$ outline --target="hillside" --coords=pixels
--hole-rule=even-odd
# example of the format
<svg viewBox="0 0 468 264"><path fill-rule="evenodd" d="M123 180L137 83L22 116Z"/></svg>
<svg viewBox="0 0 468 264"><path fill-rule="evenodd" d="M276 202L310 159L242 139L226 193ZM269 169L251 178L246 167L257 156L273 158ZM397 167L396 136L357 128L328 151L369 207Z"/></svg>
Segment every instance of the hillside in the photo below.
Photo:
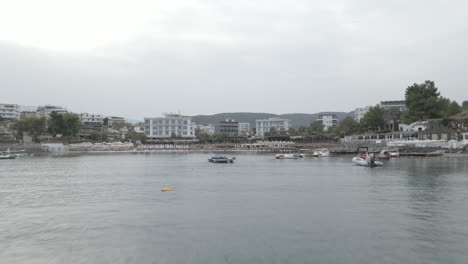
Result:
<svg viewBox="0 0 468 264"><path fill-rule="evenodd" d="M222 113L211 115L202 115L192 116L192 121L199 124L206 124L211 123L213 124L230 118L235 120L239 122L249 122L253 128L255 125L255 120L260 119L266 119L272 117L274 117L290 119L292 127L296 127L307 126L318 118L319 113L310 114L300 113L295 113L278 115L269 113L261 113L239 112L234 113ZM351 113L339 112L326 112L336 114L339 120L340 120L347 116L352 116L352 111Z"/></svg>

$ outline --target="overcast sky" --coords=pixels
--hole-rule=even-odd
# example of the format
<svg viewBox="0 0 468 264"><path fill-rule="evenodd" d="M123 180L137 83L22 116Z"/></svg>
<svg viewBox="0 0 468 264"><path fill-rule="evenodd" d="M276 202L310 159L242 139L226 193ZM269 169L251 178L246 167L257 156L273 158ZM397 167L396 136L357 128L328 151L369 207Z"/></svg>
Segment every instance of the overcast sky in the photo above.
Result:
<svg viewBox="0 0 468 264"><path fill-rule="evenodd" d="M148 116L159 116L162 112L179 111L188 115L234 112L309 113L324 111L351 111L357 107L377 104L380 100L402 100L407 85L429 79L435 81L443 96L460 102L468 99L468 0L398 0L386 1L364 0L326 0L322 1L302 0L206 0L81 0L77 1L55 0L0 0L0 102L24 105L58 104L76 112L122 115L128 118L139 119Z"/></svg>

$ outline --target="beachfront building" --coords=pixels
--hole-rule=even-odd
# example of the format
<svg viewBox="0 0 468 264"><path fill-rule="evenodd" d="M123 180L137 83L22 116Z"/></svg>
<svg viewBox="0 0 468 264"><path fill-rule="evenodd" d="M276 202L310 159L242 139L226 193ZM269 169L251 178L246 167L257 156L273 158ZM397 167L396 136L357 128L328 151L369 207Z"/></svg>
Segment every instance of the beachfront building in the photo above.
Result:
<svg viewBox="0 0 468 264"><path fill-rule="evenodd" d="M381 101L380 106L386 110L397 109L401 112L406 111L407 109L406 104L404 100L401 100L397 101Z"/></svg>
<svg viewBox="0 0 468 264"><path fill-rule="evenodd" d="M355 109L354 114L354 119L359 122L369 110L370 108L370 106L365 106L367 107L357 108Z"/></svg>
<svg viewBox="0 0 468 264"><path fill-rule="evenodd" d="M318 119L316 120L322 122L324 129L324 131L326 131L331 128L334 128L338 126L338 120L336 115L334 114L320 114Z"/></svg>
<svg viewBox="0 0 468 264"><path fill-rule="evenodd" d="M43 106L39 106L37 111L39 116L49 118L51 113L56 112L54 113L63 114L68 113L68 111L64 108L60 106L50 105L47 105Z"/></svg>
<svg viewBox="0 0 468 264"><path fill-rule="evenodd" d="M133 126L133 131L137 133L141 133L143 134L145 133L144 128L144 126L145 128L144 123L138 123Z"/></svg>
<svg viewBox="0 0 468 264"><path fill-rule="evenodd" d="M290 122L292 122L288 119L276 118L272 118L256 120L256 135L259 136L264 136L265 132L278 131L288 131L290 126Z"/></svg>
<svg viewBox="0 0 468 264"><path fill-rule="evenodd" d="M13 121L21 119L20 118L20 109L19 105L15 104L0 104L0 115L1 119L9 120Z"/></svg>
<svg viewBox="0 0 468 264"><path fill-rule="evenodd" d="M408 125L406 124L399 124L399 131L402 132L418 132L425 131L427 127L427 121L417 121Z"/></svg>
<svg viewBox="0 0 468 264"><path fill-rule="evenodd" d="M21 111L20 113L20 117L21 119L25 118L29 118L38 117L38 112L36 111Z"/></svg>
<svg viewBox="0 0 468 264"><path fill-rule="evenodd" d="M238 125L238 131L239 135L249 135L251 130L251 124L248 122L239 122Z"/></svg>
<svg viewBox="0 0 468 264"><path fill-rule="evenodd" d="M105 118L107 123L106 125L110 127L112 127L119 124L125 124L126 122L125 118L123 117L112 116L108 116Z"/></svg>
<svg viewBox="0 0 468 264"><path fill-rule="evenodd" d="M82 128L85 129L102 129L104 122L104 118L102 115L94 114L83 113L81 114L80 115L80 119L83 126Z"/></svg>
<svg viewBox="0 0 468 264"><path fill-rule="evenodd" d="M149 118L145 118L145 135L151 139L176 137L191 138L195 138L195 127L191 120L191 117L185 116L178 114L168 113L161 117Z"/></svg>
<svg viewBox="0 0 468 264"><path fill-rule="evenodd" d="M200 133L205 134L211 135L215 134L215 125L213 124L196 124L196 128Z"/></svg>
<svg viewBox="0 0 468 264"><path fill-rule="evenodd" d="M215 134L226 134L232 136L238 136L239 134L239 129L238 122L232 119L227 119L227 120L219 122L215 125Z"/></svg>

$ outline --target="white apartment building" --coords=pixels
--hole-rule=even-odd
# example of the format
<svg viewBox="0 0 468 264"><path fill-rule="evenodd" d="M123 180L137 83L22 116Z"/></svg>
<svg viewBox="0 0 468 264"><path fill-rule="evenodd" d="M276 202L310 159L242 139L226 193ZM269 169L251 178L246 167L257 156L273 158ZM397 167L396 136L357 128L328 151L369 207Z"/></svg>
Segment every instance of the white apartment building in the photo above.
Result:
<svg viewBox="0 0 468 264"><path fill-rule="evenodd" d="M44 105L46 106L39 106L37 111L40 117L50 117L50 114L54 112L61 114L64 114L69 112L64 108L60 106L48 105Z"/></svg>
<svg viewBox="0 0 468 264"><path fill-rule="evenodd" d="M202 133L211 135L215 134L215 125L213 124L196 124L196 128Z"/></svg>
<svg viewBox="0 0 468 264"><path fill-rule="evenodd" d="M19 105L15 104L0 104L0 116L2 119L15 120L19 120L20 118L20 109Z"/></svg>
<svg viewBox="0 0 468 264"><path fill-rule="evenodd" d="M190 138L195 138L195 125L191 122L191 117L183 116L179 114L170 114L164 114L164 117L149 118L145 118L145 135L149 138L169 138L173 136L179 137Z"/></svg>
<svg viewBox="0 0 468 264"><path fill-rule="evenodd" d="M268 118L270 119L266 119L256 120L256 135L259 136L264 136L264 133L269 132L273 129L277 131L285 131L289 130L290 124L290 120L286 119L276 118Z"/></svg>
<svg viewBox="0 0 468 264"><path fill-rule="evenodd" d="M354 119L359 122L369 110L370 108L370 106L365 106L367 107L357 108L355 109L354 114Z"/></svg>
<svg viewBox="0 0 468 264"><path fill-rule="evenodd" d="M331 128L337 127L338 123L338 120L336 115L334 114L321 114L317 120L317 121L321 121L324 127L324 131L326 131Z"/></svg>
<svg viewBox="0 0 468 264"><path fill-rule="evenodd" d="M89 129L97 129L102 128L104 121L104 117L101 115L93 114L84 113L80 114L80 119L82 123L84 128Z"/></svg>
<svg viewBox="0 0 468 264"><path fill-rule="evenodd" d="M238 131L239 135L248 135L250 133L251 129L251 124L248 122L239 122L238 125Z"/></svg>

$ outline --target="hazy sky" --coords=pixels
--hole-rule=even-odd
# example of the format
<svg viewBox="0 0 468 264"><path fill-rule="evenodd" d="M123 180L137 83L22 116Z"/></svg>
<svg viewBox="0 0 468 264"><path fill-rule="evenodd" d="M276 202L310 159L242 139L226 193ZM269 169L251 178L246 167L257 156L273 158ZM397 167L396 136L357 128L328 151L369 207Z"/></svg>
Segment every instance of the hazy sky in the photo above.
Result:
<svg viewBox="0 0 468 264"><path fill-rule="evenodd" d="M282 113L332 111L350 111L357 107L376 104L381 100L403 99L405 88L411 84L429 79L435 81L443 96L459 101L468 100L468 1L464 0L398 0L386 1L364 0L319 1L305 0L234 0L230 1L214 0L133 0L129 1L117 0L0 0L0 102L28 105L55 104L64 106L76 112L123 115L128 118L141 118L145 116L158 116L163 112L179 110L187 115L206 114L231 111L245 111Z"/></svg>

